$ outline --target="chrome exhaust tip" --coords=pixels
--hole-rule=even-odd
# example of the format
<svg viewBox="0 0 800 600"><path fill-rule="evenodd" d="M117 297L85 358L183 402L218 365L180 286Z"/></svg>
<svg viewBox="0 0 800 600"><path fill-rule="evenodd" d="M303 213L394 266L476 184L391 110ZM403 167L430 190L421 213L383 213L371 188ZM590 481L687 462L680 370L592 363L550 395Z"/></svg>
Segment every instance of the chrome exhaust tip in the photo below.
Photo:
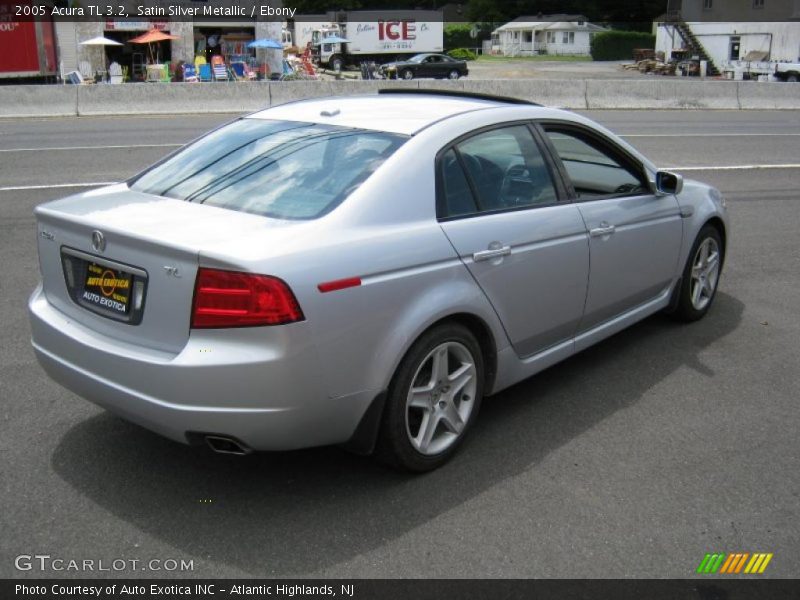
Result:
<svg viewBox="0 0 800 600"><path fill-rule="evenodd" d="M208 445L214 452L222 454L228 454L242 456L252 453L252 449L251 449L235 439L229 437L212 435L205 436L205 440Z"/></svg>

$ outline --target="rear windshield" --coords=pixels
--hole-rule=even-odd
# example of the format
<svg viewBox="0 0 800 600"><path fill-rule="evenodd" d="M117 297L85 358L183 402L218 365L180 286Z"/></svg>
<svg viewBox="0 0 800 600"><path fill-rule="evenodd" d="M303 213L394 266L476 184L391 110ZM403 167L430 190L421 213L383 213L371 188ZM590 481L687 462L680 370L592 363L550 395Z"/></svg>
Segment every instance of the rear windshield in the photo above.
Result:
<svg viewBox="0 0 800 600"><path fill-rule="evenodd" d="M136 178L130 187L137 191L282 219L314 219L332 210L344 200L409 138L403 135L309 123L256 119L241 119L211 133Z"/></svg>

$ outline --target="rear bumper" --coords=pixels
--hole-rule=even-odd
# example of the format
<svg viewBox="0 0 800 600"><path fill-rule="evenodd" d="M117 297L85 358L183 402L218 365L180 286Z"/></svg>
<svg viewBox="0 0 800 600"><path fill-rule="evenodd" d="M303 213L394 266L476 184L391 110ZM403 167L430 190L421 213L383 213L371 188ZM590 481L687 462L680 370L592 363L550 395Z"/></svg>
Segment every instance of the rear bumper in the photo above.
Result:
<svg viewBox="0 0 800 600"><path fill-rule="evenodd" d="M309 336L307 324L298 323L282 327L192 331L185 347L175 355L111 340L76 322L52 306L39 286L30 298L29 305L33 347L40 363L51 378L73 392L130 421L179 442L188 443L187 434L199 432L233 437L255 450L285 450L340 443L349 440L377 391L366 391L335 398L328 397L315 347Z"/></svg>

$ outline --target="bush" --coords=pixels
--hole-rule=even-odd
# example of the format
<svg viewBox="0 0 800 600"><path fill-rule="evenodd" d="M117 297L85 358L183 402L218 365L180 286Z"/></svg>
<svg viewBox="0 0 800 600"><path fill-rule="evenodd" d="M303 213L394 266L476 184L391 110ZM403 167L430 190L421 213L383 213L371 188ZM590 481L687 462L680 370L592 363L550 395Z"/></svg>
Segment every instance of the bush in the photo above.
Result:
<svg viewBox="0 0 800 600"><path fill-rule="evenodd" d="M475 41L470 36L470 32L472 28L472 24L462 23L457 24L450 24L444 27L444 48L447 50L462 48L466 46L472 46L476 45Z"/></svg>
<svg viewBox="0 0 800 600"><path fill-rule="evenodd" d="M628 31L610 31L594 35L591 41L591 55L594 61L632 59L634 49L641 48L655 48L655 36L647 33Z"/></svg>
<svg viewBox="0 0 800 600"><path fill-rule="evenodd" d="M477 54L474 52L466 48L456 48L446 53L451 57L458 60L472 61L477 59Z"/></svg>

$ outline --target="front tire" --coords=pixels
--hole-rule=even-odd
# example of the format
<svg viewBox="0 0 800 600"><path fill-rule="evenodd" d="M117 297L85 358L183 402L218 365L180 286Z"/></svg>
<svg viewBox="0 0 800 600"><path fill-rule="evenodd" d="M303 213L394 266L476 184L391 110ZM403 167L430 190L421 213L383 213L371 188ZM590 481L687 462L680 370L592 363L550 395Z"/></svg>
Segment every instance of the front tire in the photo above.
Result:
<svg viewBox="0 0 800 600"><path fill-rule="evenodd" d="M715 297L721 272L724 255L724 249L719 232L714 226L707 225L702 228L695 241L684 269L676 310L672 313L673 317L680 321L691 322L701 319L709 310Z"/></svg>
<svg viewBox="0 0 800 600"><path fill-rule="evenodd" d="M448 78L451 80L458 80L460 77L460 72L457 70L453 70L449 72Z"/></svg>
<svg viewBox="0 0 800 600"><path fill-rule="evenodd" d="M378 459L393 467L414 472L430 471L444 464L458 449L476 417L482 400L484 381L484 364L480 346L473 334L461 324L450 323L438 326L425 333L415 342L398 367L390 386L376 450Z"/></svg>

